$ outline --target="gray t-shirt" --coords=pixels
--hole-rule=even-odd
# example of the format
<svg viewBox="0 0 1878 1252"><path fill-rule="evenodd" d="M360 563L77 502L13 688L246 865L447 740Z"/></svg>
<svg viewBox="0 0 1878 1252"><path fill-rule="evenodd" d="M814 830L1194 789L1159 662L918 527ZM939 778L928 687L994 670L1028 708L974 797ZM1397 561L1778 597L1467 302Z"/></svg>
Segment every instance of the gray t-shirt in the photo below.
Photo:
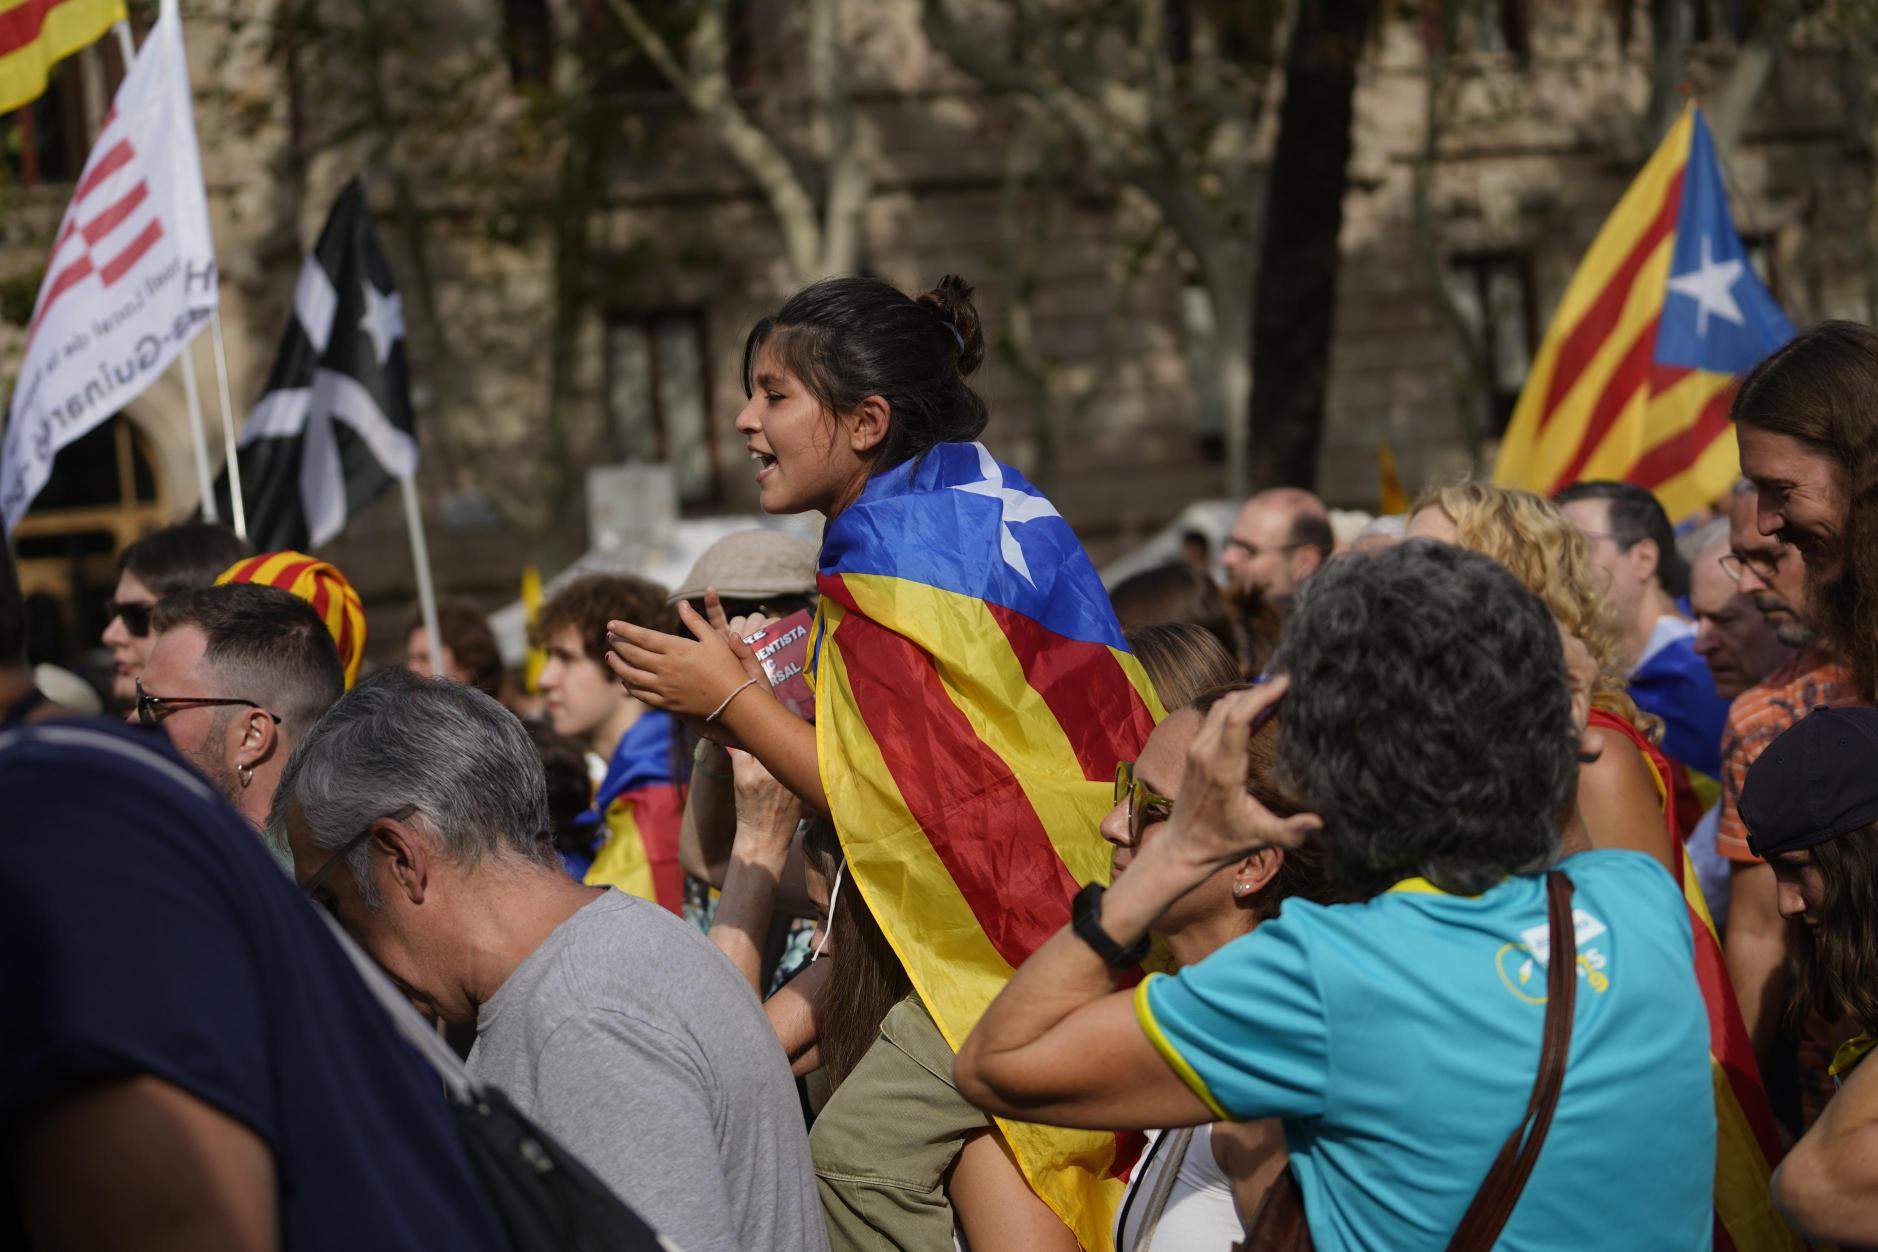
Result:
<svg viewBox="0 0 1878 1252"><path fill-rule="evenodd" d="M756 998L730 963L701 934L660 907L614 889L582 908L557 928L480 1009L469 1069L507 1094L661 1232L688 1252L746 1252L754 1249L819 1252L828 1247L801 1112L785 1055Z"/></svg>

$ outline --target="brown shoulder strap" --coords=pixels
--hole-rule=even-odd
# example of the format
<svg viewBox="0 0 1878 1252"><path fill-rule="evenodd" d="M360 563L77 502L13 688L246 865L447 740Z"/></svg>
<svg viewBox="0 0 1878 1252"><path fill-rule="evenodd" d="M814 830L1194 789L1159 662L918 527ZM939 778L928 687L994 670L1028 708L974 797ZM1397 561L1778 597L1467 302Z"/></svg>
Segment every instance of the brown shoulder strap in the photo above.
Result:
<svg viewBox="0 0 1878 1252"><path fill-rule="evenodd" d="M1538 1071L1525 1116L1507 1139L1448 1246L1450 1252L1489 1252L1504 1228L1535 1165L1553 1117L1565 1075L1577 985L1577 957L1572 906L1573 884L1563 872L1553 871L1546 876L1550 946L1547 967L1547 1001Z"/></svg>

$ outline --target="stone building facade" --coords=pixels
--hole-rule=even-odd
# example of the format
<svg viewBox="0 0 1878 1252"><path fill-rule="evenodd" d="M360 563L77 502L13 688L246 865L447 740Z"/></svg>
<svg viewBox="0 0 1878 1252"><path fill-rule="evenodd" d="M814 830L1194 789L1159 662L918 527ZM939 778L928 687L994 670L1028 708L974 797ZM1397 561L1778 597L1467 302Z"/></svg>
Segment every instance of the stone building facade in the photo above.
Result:
<svg viewBox="0 0 1878 1252"><path fill-rule="evenodd" d="M339 186L361 172L403 290L424 459L420 480L441 587L492 604L510 599L525 562L552 571L585 546L584 466L631 460L671 461L684 510L705 515L750 510L755 487L731 419L742 403L741 352L746 330L793 286L773 212L748 177L593 0L185 0L184 13L220 269L235 408L254 401L286 319L297 268ZM1409 490L1480 467L1549 313L1586 246L1647 154L1654 60L1645 19L1626 34L1608 6L1533 5L1520 51L1484 25L1437 65L1424 27L1391 15L1377 27L1360 74L1319 490L1336 505L1375 507L1379 442L1394 449ZM1138 193L1084 173L1065 143L1039 131L1021 100L984 90L928 46L915 0L844 0L843 31L858 127L873 156L860 253L866 270L914 292L953 272L975 283L989 338L1004 336L1019 293L1057 402L1046 430L1011 359L994 351L978 381L995 417L986 438L1005 459L1033 469L1047 449L1050 492L1098 555L1117 551L1223 484L1216 424L1186 368L1201 304L1186 264ZM1794 320L1872 316L1878 288L1868 76L1841 31L1823 20L1796 30L1738 140L1724 150L1739 224ZM59 479L21 541L31 585L70 600L73 635L93 630L113 546L151 520L188 512L197 494L180 388L172 379L134 403ZM118 67L107 49L80 55L60 75L60 99L36 111L38 170L24 171L16 142L0 231L0 377L10 378L51 233L77 160ZM807 151L801 3L751 0L735 7L738 99L795 156ZM328 553L361 583L380 651L400 635L412 584L398 502L389 497L356 518ZM1684 71L1698 97L1727 87L1736 46L1719 36L1696 46ZM580 105L583 64L605 92L605 109ZM1431 74L1441 130L1428 141Z"/></svg>

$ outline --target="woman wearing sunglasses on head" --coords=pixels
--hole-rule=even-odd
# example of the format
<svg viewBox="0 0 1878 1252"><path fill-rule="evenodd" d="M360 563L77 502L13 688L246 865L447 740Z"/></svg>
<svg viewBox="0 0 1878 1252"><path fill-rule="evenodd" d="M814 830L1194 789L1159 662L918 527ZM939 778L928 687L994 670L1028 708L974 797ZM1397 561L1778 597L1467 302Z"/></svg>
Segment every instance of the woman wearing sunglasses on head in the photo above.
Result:
<svg viewBox="0 0 1878 1252"><path fill-rule="evenodd" d="M1239 1239L1286 1160L1282 1127L1274 1118L1150 1132L1150 1143L1129 1176L1129 1190L1119 1210L1116 1235L1117 1252L1146 1252L1158 1248L1226 1249ZM1191 965L1278 915L1283 901L1294 896L1328 902L1321 846L1308 841L1293 850L1267 846L1221 868L1168 909L1148 928L1151 937L1163 941L1176 968ZM1224 695L1244 685L1216 686L1186 704L1156 663L1165 645L1192 641L1158 639L1159 632L1203 632L1197 627L1176 625L1131 632L1129 641L1165 701L1176 709L1154 729L1137 760L1118 769L1115 807L1102 823L1102 833L1114 847L1113 874L1119 882L1136 855L1158 839L1181 791L1183 764L1202 721ZM1247 789L1273 812L1286 817L1301 811L1272 781L1277 727L1274 721L1250 737L1247 753ZM1214 640L1204 639L1218 655L1218 670L1231 677L1233 660Z"/></svg>

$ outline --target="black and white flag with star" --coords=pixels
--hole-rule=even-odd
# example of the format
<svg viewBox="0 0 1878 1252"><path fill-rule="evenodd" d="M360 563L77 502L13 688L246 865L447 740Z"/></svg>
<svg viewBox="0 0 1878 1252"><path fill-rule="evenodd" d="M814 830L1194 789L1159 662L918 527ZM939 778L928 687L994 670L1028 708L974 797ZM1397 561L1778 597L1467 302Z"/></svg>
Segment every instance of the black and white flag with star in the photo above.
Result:
<svg viewBox="0 0 1878 1252"><path fill-rule="evenodd" d="M262 396L250 414L240 436L239 461L250 539L261 550L316 548L338 535L349 517L398 479L415 474L419 458L409 392L402 304L388 263L379 245L359 181L355 177L340 194L296 284L292 315Z"/></svg>

